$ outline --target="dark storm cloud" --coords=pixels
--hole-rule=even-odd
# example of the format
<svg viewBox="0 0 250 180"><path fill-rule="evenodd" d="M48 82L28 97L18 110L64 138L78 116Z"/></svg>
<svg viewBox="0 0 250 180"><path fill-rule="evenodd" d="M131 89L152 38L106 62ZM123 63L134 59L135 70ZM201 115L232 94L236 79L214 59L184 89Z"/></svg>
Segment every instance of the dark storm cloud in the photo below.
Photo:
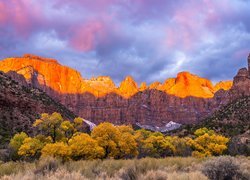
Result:
<svg viewBox="0 0 250 180"><path fill-rule="evenodd" d="M174 77L179 71L188 71L210 79L214 81L230 79L234 76L238 68L246 65L246 57L250 50L250 10L250 1L236 0L204 0L200 1L192 0L185 1L175 0L59 0L44 0L42 4L39 0L9 0L0 2L0 58L20 55L27 53L32 53L57 59L63 64L74 68L81 72L82 76L87 78L100 75L109 75L118 83L127 75L132 75L139 82L145 81L149 83L153 81L163 81L169 77Z"/></svg>

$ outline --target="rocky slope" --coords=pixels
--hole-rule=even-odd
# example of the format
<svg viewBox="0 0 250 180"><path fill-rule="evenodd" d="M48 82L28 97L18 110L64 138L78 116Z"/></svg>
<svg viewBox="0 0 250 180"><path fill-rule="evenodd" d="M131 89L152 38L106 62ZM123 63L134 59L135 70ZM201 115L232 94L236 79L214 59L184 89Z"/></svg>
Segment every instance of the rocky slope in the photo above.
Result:
<svg viewBox="0 0 250 180"><path fill-rule="evenodd" d="M14 81L8 76L4 73L0 71L0 141L0 145L7 141L11 136L17 132L23 131L27 132L31 132L30 128L35 119L39 117L39 114L44 113L60 112L65 118L70 119L74 119L75 115L62 105L55 101L42 91L38 89L30 88L23 86L15 81ZM14 75L13 71L11 75Z"/></svg>
<svg viewBox="0 0 250 180"><path fill-rule="evenodd" d="M194 130L204 127L208 127L206 128L212 129L221 134L231 137L243 134L247 132L250 133L250 96L244 96L246 97L241 97L231 102L224 106L223 106L208 117L203 120L199 123L197 124L187 125L176 131L178 135L184 135L193 134Z"/></svg>
<svg viewBox="0 0 250 180"><path fill-rule="evenodd" d="M116 87L111 78L105 76L89 79L82 78L78 72L70 68L61 65L56 61L51 59L43 58L31 55L27 55L19 58L10 58L0 61L0 70L7 72L14 71L25 77L26 82L20 77L11 76L19 81L39 88L43 90L52 97L58 100L77 114L84 118L92 121L95 123L99 123L103 121L109 121L116 124L125 123L147 125L165 126L168 122L172 121L183 124L194 123L199 121L227 103L240 95L244 95L249 90L247 86L248 80L243 79L249 79L248 74L245 78L245 70L236 76L232 89L230 89L233 82L221 82L214 86L210 81L187 72L179 73L176 78L171 78L162 83L156 81L148 86L144 82L139 87L130 75L121 82L120 87ZM242 82L244 87L242 88Z"/></svg>

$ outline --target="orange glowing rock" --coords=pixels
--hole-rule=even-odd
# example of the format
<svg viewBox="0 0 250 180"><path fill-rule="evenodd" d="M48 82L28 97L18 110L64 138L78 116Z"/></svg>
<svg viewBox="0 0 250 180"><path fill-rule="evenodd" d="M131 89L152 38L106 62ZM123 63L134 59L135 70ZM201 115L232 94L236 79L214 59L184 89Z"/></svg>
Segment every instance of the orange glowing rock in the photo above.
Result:
<svg viewBox="0 0 250 180"><path fill-rule="evenodd" d="M232 81L222 81L218 82L215 86L216 87L214 87L216 92L221 89L226 90L228 90L232 87L233 83Z"/></svg>
<svg viewBox="0 0 250 180"><path fill-rule="evenodd" d="M75 70L65 66L60 65L56 60L49 59L33 56L29 57L25 56L27 57L15 58L8 58L2 61L0 61L0 70L5 71L3 72L15 71L20 74L24 75L25 78L30 79L30 74L26 74L27 72L23 70L28 68L26 67L32 67L40 74L44 77L46 85L47 86L51 88L55 91L62 93L79 93L79 90L81 90L82 79L80 73Z"/></svg>
<svg viewBox="0 0 250 180"><path fill-rule="evenodd" d="M205 98L212 98L214 95L214 88L212 82L204 78L201 78L188 72L182 72L178 74L174 82L173 79L166 83L167 85L166 84L167 89L165 91L170 94L180 97L184 98L188 96L200 97ZM172 86L171 88L171 84L173 84Z"/></svg>
<svg viewBox="0 0 250 180"><path fill-rule="evenodd" d="M135 94L139 91L137 84L131 76L127 76L121 83L119 88L118 89L119 94L123 96L128 98L129 97L133 96Z"/></svg>
<svg viewBox="0 0 250 180"><path fill-rule="evenodd" d="M145 91L147 89L147 85L146 82L142 82L140 85L139 91L140 90L141 91Z"/></svg>
<svg viewBox="0 0 250 180"><path fill-rule="evenodd" d="M96 78L86 79L82 78L79 72L66 66L59 64L56 60L32 55L24 55L26 56L15 58L8 58L0 61L0 70L5 72L14 71L24 76L29 83L33 83L33 77L37 78L39 84L50 88L60 94L81 94L87 92L99 97L105 96L110 93L115 93L127 98L128 98L134 95L138 92L148 89L154 89L183 98L190 96L206 98L212 98L215 92L221 89L227 90L231 88L232 81L220 82L214 86L209 80L199 77L188 72L182 72L178 74L176 78L168 78L164 83L154 82L147 87L146 83L141 83L140 88L138 88L137 84L131 76L126 77L117 88L111 78L107 76L100 76Z"/></svg>

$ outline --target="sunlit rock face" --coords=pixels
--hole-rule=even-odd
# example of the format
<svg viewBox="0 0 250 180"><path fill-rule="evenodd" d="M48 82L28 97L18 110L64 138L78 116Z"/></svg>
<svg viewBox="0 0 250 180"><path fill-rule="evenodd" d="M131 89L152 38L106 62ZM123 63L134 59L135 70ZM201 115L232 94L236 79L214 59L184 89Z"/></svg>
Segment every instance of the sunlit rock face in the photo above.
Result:
<svg viewBox="0 0 250 180"><path fill-rule="evenodd" d="M148 86L143 82L139 87L131 76L126 77L117 88L110 77L104 76L88 79L82 78L79 72L68 67L60 65L56 60L29 55L18 58L10 58L0 61L0 70L7 72L14 71L23 76L15 75L15 78L24 85L31 85L39 88L43 90L52 97L56 99L80 116L97 124L104 121L109 121L115 124L132 124L139 123L147 125L163 126L172 121L183 124L195 123L202 119L228 101L239 94L245 95L249 90L249 79L248 70L241 70L235 78L233 83L229 81L219 83L214 86L209 80L199 77L188 72L182 72L178 74L176 78L172 78L166 79L163 83L159 82L154 82Z"/></svg>
<svg viewBox="0 0 250 180"><path fill-rule="evenodd" d="M217 83L214 88L215 92L216 92L222 89L224 90L228 90L231 89L231 88L233 84L233 82L231 81L221 81Z"/></svg>
<svg viewBox="0 0 250 180"><path fill-rule="evenodd" d="M4 60L0 62L0 68L3 72L14 71L24 76L28 82L31 82L33 77L35 76L35 73L39 73L39 78L40 82L44 81L43 83L48 87L59 93L79 93L81 89L82 79L80 73L68 67L60 65L56 60L46 58L42 58L35 56L30 55L26 55L26 56L19 58L9 58Z"/></svg>
<svg viewBox="0 0 250 180"><path fill-rule="evenodd" d="M110 93L116 93L126 98L130 97L141 91L148 89L154 89L162 91L175 96L184 98L188 96L207 98L213 97L215 92L221 89L228 90L231 86L232 82L221 82L215 86L208 80L204 78L201 78L188 72L182 72L178 74L176 78L168 78L164 83L154 82L147 87L146 83L142 83L140 88L131 76L127 76L121 83L119 87L116 87L112 79L107 76L100 76L95 78L87 79L82 78L79 72L66 66L61 65L55 59L43 58L32 55L26 55L23 57L3 59L0 63L0 69L4 72L14 71L24 76L27 82L39 87L45 86L58 93L63 94L81 94L87 92L91 93L97 97L101 97Z"/></svg>
<svg viewBox="0 0 250 180"><path fill-rule="evenodd" d="M119 89L118 87L118 91L120 95L125 97L127 98L132 96L136 94L139 90L137 84L131 76L127 76L121 83Z"/></svg>
<svg viewBox="0 0 250 180"><path fill-rule="evenodd" d="M183 98L189 96L206 98L210 98L213 97L214 93L214 89L213 84L209 80L202 78L199 77L188 72L183 72L178 74L176 80L175 78L175 83L170 89L166 90L167 93L178 96Z"/></svg>

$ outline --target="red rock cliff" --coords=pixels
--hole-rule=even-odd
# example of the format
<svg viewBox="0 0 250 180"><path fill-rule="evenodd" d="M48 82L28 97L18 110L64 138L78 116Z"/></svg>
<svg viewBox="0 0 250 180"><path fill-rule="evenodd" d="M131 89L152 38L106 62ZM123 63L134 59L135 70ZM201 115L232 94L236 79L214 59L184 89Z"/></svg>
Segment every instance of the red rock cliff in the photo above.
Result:
<svg viewBox="0 0 250 180"><path fill-rule="evenodd" d="M182 123L191 123L199 121L203 117L207 115L219 107L225 95L224 91L219 89L229 90L232 84L231 82L221 82L214 86L209 80L199 77L188 72L179 73L176 78L167 79L164 83L156 82L148 86L144 83L139 87L132 77L128 76L121 83L117 88L110 77L103 76L90 79L83 79L79 72L65 66L60 65L56 60L29 55L26 56L18 58L8 58L0 61L0 70L5 72L14 71L22 75L26 78L27 82L46 91L49 95L57 99L69 108L82 117L93 121L97 123L103 121L110 121L117 124L126 123L134 123L163 125L171 121ZM234 83L237 86L237 77ZM238 79L242 78L240 74Z"/></svg>

